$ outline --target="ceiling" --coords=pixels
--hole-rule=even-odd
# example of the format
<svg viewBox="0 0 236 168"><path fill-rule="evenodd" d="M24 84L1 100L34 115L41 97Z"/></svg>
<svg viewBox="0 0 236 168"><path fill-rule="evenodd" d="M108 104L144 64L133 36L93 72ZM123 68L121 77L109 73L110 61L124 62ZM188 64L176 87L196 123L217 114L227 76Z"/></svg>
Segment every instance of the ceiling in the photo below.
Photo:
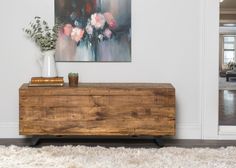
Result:
<svg viewBox="0 0 236 168"><path fill-rule="evenodd" d="M236 0L224 0L221 4L220 2L220 7L223 8L236 8Z"/></svg>
<svg viewBox="0 0 236 168"><path fill-rule="evenodd" d="M221 3L220 4L220 26L229 27L236 27L236 0L225 0Z"/></svg>

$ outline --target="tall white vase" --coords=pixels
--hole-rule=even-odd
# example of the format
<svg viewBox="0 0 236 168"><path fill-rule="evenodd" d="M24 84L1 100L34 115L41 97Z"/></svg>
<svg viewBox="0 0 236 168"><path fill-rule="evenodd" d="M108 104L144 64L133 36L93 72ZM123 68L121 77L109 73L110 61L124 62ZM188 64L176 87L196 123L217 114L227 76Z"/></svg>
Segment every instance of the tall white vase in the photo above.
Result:
<svg viewBox="0 0 236 168"><path fill-rule="evenodd" d="M54 55L55 55L55 51L53 50L49 50L51 51L46 51L43 53L43 57L40 64L41 64L42 77L46 77L48 78L53 77L57 77L58 75L57 76L57 71Z"/></svg>

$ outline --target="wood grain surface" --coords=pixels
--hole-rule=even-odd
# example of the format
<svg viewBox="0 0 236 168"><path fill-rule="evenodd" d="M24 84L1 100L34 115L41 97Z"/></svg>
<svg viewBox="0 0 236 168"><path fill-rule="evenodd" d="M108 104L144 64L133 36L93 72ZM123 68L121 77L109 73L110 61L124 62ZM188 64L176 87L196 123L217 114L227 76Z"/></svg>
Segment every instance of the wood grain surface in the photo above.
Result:
<svg viewBox="0 0 236 168"><path fill-rule="evenodd" d="M99 135L104 136L121 135L150 136L175 135L175 89L171 84L139 83L97 83L81 83L76 87L69 87L67 84L62 87L30 87L26 84L23 84L19 90L20 116L19 114L20 126L20 135Z"/></svg>

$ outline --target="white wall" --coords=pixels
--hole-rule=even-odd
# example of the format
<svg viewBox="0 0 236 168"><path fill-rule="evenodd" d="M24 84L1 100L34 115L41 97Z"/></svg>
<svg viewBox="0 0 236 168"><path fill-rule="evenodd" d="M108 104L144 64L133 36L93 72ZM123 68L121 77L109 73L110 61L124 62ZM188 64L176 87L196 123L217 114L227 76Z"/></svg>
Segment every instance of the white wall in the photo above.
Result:
<svg viewBox="0 0 236 168"><path fill-rule="evenodd" d="M68 72L75 71L79 72L81 82L170 82L176 87L177 112L177 138L201 138L201 117L200 94L200 64L202 28L201 15L202 8L201 1L191 0L132 0L132 63L57 63L59 75L66 77ZM1 78L0 89L0 138L18 137L18 90L22 83L30 81L31 76L40 76L40 70L36 60L39 54L39 50L33 45L33 43L25 38L22 29L36 15L43 17L52 25L54 16L54 0L6 0L0 6L0 28L1 32L0 45L0 74Z"/></svg>

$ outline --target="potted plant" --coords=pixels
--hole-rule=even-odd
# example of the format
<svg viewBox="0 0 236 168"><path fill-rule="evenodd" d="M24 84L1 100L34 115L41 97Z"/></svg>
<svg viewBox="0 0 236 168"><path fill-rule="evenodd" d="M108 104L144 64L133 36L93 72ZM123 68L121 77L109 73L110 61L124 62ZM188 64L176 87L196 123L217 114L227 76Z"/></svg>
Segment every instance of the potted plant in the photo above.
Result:
<svg viewBox="0 0 236 168"><path fill-rule="evenodd" d="M74 87L78 86L78 84L79 78L78 73L73 73L71 72L68 74L69 86Z"/></svg>
<svg viewBox="0 0 236 168"><path fill-rule="evenodd" d="M35 43L40 49L43 54L41 54L45 57L40 61L42 72L42 76L45 77L56 77L57 75L56 67L55 62L54 56L58 34L58 31L60 27L60 25L58 21L56 23L51 29L48 24L45 20L41 20L40 16L36 16L33 21L30 22L28 28L23 28L23 31L28 35L26 36L35 42Z"/></svg>

